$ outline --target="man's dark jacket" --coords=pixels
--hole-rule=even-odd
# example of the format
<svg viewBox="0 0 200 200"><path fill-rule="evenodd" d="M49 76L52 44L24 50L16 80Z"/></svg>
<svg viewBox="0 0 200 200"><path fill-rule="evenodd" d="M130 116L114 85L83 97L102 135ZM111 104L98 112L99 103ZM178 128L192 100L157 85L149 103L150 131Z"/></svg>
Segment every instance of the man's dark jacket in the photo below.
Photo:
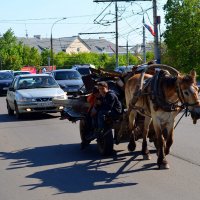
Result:
<svg viewBox="0 0 200 200"><path fill-rule="evenodd" d="M101 98L101 103L102 101L101 108L99 109L104 110L109 112L110 111L114 111L120 114L121 112L122 114L122 105L117 96L113 91L109 90L104 97Z"/></svg>

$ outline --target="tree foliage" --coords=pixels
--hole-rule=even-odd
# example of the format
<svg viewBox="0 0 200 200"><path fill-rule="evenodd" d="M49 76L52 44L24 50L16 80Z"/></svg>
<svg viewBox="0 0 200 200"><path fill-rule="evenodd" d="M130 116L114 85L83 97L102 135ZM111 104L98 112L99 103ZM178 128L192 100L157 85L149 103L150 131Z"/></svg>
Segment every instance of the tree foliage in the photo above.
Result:
<svg viewBox="0 0 200 200"><path fill-rule="evenodd" d="M12 30L10 28L0 39L0 58L2 65L1 69L7 69L18 70L25 66L36 66L39 70L40 66L48 66L50 62L50 50L45 50L40 54L37 49L29 46L24 45L22 42L18 42ZM113 70L116 65L116 56L114 55L91 53L93 52L87 53L78 53L67 54L64 52L60 52L56 54L54 52L54 65L56 65L58 69L66 68L70 68L76 64L92 64L97 67L101 67L106 69ZM128 57L129 59L129 65L134 65L141 64L139 60L136 56L129 53ZM127 65L127 55L119 55L119 66ZM153 53L147 53L147 60L153 59Z"/></svg>
<svg viewBox="0 0 200 200"><path fill-rule="evenodd" d="M20 47L17 46L17 42L15 36L14 38L14 34L10 28L6 33L4 33L2 37L0 39L0 50L1 68L4 69L17 69L21 62L21 59L18 53L18 50L20 50Z"/></svg>
<svg viewBox="0 0 200 200"><path fill-rule="evenodd" d="M165 54L165 60L170 64L180 70L180 71L187 72L193 68L200 72L200 31L200 0L168 0L164 8L166 12L165 18L166 26L166 30L164 36L165 42L167 46L167 50Z"/></svg>
<svg viewBox="0 0 200 200"><path fill-rule="evenodd" d="M37 49L29 47L24 45L20 42L19 43L14 35L14 32L10 29L5 33L4 33L2 37L0 39L0 55L1 65L1 69L6 69L19 70L22 66L27 65L34 66L38 66L38 68L41 64L41 56L38 51Z"/></svg>

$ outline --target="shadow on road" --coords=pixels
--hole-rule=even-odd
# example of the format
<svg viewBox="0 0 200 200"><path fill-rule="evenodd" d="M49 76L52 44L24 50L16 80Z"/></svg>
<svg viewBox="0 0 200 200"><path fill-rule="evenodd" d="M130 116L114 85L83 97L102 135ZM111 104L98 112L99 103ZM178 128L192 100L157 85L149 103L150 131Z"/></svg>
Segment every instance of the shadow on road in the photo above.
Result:
<svg viewBox="0 0 200 200"><path fill-rule="evenodd" d="M155 170L155 165L144 165L142 169L134 170L134 167L142 160L137 158L140 153L136 151L132 155L129 153L117 152L113 157L103 158L97 153L96 145L92 144L85 150L81 151L79 144L69 144L65 145L60 145L40 147L29 149L23 149L17 152L0 152L0 160L12 160L7 170L13 170L22 168L47 166L48 170L39 171L27 176L26 178L40 179L39 183L27 185L22 185L30 190L38 188L45 187L56 188L59 192L55 194L68 193L76 193L84 191L102 189L131 186L138 184L134 182L126 182L125 174L148 170ZM63 166L52 169L52 165L62 164ZM111 169L116 171L112 172L106 170L109 165ZM129 165L130 170L126 169Z"/></svg>
<svg viewBox="0 0 200 200"><path fill-rule="evenodd" d="M31 114L26 114L21 118L23 119L17 119L15 115L11 116L10 116L7 114L0 114L0 123L10 122L19 121L30 121L35 120L33 121L39 120L43 120L57 118L61 116L59 114L53 115L45 113L29 113Z"/></svg>

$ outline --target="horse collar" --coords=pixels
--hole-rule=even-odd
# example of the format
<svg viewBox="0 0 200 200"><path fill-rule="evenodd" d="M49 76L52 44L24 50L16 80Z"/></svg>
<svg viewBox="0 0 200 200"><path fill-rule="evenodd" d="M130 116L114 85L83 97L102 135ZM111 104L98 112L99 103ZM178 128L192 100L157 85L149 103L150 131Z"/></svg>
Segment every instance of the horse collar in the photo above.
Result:
<svg viewBox="0 0 200 200"><path fill-rule="evenodd" d="M168 72L164 70L160 70L152 77L151 84L151 90L152 92L150 97L153 103L155 108L160 108L165 111L168 112L176 111L178 106L177 103L178 103L177 101L173 103L169 102L168 103L165 99L165 95L161 86L162 86L163 82L165 76L168 75Z"/></svg>

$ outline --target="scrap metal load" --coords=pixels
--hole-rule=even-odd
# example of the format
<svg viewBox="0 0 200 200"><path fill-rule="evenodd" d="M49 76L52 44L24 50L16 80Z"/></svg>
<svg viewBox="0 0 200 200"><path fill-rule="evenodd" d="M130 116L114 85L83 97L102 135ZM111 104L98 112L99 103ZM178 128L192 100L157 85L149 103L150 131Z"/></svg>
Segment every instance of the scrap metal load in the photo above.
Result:
<svg viewBox="0 0 200 200"><path fill-rule="evenodd" d="M123 79L122 74L112 71L108 71L100 68L98 69L90 68L91 72L91 74L83 76L82 75L83 84L84 82L85 91L84 93L78 92L72 96L68 96L68 99L64 100L57 99L53 99L53 102L56 104L62 105L66 108L71 108L74 112L81 113L87 113L88 110L90 105L87 101L87 97L92 93L92 91L95 85L100 81L106 81L108 84L110 89L115 91L118 96L122 99L124 98L124 84L122 80Z"/></svg>
<svg viewBox="0 0 200 200"><path fill-rule="evenodd" d="M68 96L68 100L63 100L55 99L52 101L56 104L63 104L63 106L72 108L77 112L86 112L89 106L87 102L87 97L92 91L94 87L97 83L101 81L105 81L108 83L109 89L114 91L115 92L122 103L125 104L125 98L124 90L125 84L129 78L133 76L135 74L141 74L141 77L140 82L138 85L138 90L141 90L143 86L143 77L145 73L151 74L153 75L157 69L161 69L168 70L170 74L176 74L180 73L173 68L166 65L160 64L144 64L139 66L135 66L132 68L132 72L122 73L106 70L102 68L97 69L91 68L90 67L91 74L82 77L85 89L85 93L81 93L77 92L78 93L72 96ZM125 105L123 106L126 107Z"/></svg>

